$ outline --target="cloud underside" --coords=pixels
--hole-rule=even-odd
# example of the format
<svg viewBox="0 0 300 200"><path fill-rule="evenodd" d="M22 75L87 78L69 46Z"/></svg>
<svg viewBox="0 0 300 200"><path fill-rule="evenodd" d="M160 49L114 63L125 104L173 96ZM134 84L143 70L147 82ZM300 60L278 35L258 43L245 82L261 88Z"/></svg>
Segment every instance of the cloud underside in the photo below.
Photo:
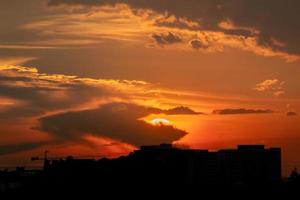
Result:
<svg viewBox="0 0 300 200"><path fill-rule="evenodd" d="M240 108L242 109L229 109L215 110L214 109L213 114L226 115L230 115L247 114L269 114L274 112L272 110L268 110L256 109L258 110L252 109L246 109Z"/></svg>
<svg viewBox="0 0 300 200"><path fill-rule="evenodd" d="M157 27L170 27L179 30L190 30L194 38L189 38L187 42L195 49L207 49L207 46L213 46L213 49L221 49L217 46L222 45L241 48L255 52L256 54L268 56L280 56L290 61L298 58L300 51L299 44L300 26L298 22L299 16L298 8L300 7L300 2L296 0L292 0L287 3L281 0L266 1L252 0L231 0L227 1L219 0L214 1L208 0L199 1L195 0L188 1L182 0L167 0L162 2L159 0L146 1L134 0L92 0L88 1L80 0L50 0L48 4L50 7L61 6L81 6L93 8L108 5L127 4L138 17L143 15L143 19L148 19L154 12L161 15L154 19L150 17L153 23ZM171 44L186 40L186 35L181 37L174 32L168 35L166 31L165 33L154 33L154 38L158 43Z"/></svg>

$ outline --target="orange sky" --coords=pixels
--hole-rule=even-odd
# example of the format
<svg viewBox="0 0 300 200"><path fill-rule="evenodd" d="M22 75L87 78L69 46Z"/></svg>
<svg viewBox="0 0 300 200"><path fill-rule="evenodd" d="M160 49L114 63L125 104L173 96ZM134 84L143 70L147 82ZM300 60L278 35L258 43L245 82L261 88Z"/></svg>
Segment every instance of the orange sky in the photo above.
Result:
<svg viewBox="0 0 300 200"><path fill-rule="evenodd" d="M298 20L299 12L294 9L300 6L298 1L291 1L291 6L286 6L282 0L275 0L271 5L267 2L242 0L220 1L200 1L166 0L163 4L158 0L145 1L131 0L86 1L46 0L30 0L22 2L18 0L0 1L0 167L20 165L31 166L30 157L36 155L42 155L47 148L52 156L117 156L126 154L141 145L153 142L170 142L194 148L217 150L223 148L233 148L239 144L263 144L270 146L282 147L284 172L285 176L295 167L300 167L299 149L300 143L300 92L299 88L300 82L300 42L298 37L300 30ZM166 128L149 124L151 120L159 118L169 120L172 126Z"/></svg>

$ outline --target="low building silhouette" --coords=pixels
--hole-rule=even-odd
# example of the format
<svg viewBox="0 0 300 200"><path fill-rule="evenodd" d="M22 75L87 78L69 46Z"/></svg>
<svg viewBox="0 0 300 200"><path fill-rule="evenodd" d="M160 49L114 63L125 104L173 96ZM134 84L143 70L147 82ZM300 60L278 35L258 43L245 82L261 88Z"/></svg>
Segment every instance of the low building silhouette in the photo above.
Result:
<svg viewBox="0 0 300 200"><path fill-rule="evenodd" d="M161 144L163 145L144 146L128 155L114 159L88 160L75 159L71 157L59 160L45 161L44 175L48 177L55 177L58 179L74 179L101 180L107 183L126 183L130 182L139 183L161 183L159 184L169 183L173 184L177 182L181 183L205 185L220 185L267 184L275 184L281 182L281 148L275 148L266 149L263 145L241 145L236 149L221 150L214 152L206 150L182 149L174 147L170 144Z"/></svg>

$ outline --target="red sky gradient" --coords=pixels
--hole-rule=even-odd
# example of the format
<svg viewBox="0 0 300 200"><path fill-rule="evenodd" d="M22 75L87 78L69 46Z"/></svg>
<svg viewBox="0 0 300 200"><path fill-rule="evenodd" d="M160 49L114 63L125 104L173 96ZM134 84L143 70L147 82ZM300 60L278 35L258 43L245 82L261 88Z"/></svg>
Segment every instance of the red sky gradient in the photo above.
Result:
<svg viewBox="0 0 300 200"><path fill-rule="evenodd" d="M72 155L79 157L114 157L127 154L141 145L164 142L192 148L216 150L224 148L234 148L239 144L264 144L269 147L281 147L283 151L283 170L285 176L294 168L300 166L300 88L300 41L299 12L294 8L299 8L300 4L297 0L290 1L289 6L282 0L266 1L230 0L226 2L220 0L214 1L204 0L200 1L168 0L162 2L158 0L141 1L137 0L87 0L24 0L0 1L0 168L19 165L24 166L39 165L30 161L31 156L42 156L46 149L51 157L62 157ZM156 119L168 120L170 124L154 124L150 122Z"/></svg>

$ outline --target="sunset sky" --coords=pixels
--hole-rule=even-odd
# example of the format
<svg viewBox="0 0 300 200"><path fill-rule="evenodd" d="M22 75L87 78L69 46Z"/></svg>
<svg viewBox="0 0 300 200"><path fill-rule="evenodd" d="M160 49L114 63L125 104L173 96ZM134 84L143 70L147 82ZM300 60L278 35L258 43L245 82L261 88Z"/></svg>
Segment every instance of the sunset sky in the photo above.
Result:
<svg viewBox="0 0 300 200"><path fill-rule="evenodd" d="M283 171L285 175L295 167L300 167L300 13L300 1L294 0L117 0L0 0L0 168L19 165L32 166L31 156L42 156L45 150L49 150L49 156L57 157L70 155L99 157L103 156L114 157L127 154L141 145L171 143L184 147L216 150L224 148L234 148L239 144L264 144L269 147L281 147L283 151Z"/></svg>

